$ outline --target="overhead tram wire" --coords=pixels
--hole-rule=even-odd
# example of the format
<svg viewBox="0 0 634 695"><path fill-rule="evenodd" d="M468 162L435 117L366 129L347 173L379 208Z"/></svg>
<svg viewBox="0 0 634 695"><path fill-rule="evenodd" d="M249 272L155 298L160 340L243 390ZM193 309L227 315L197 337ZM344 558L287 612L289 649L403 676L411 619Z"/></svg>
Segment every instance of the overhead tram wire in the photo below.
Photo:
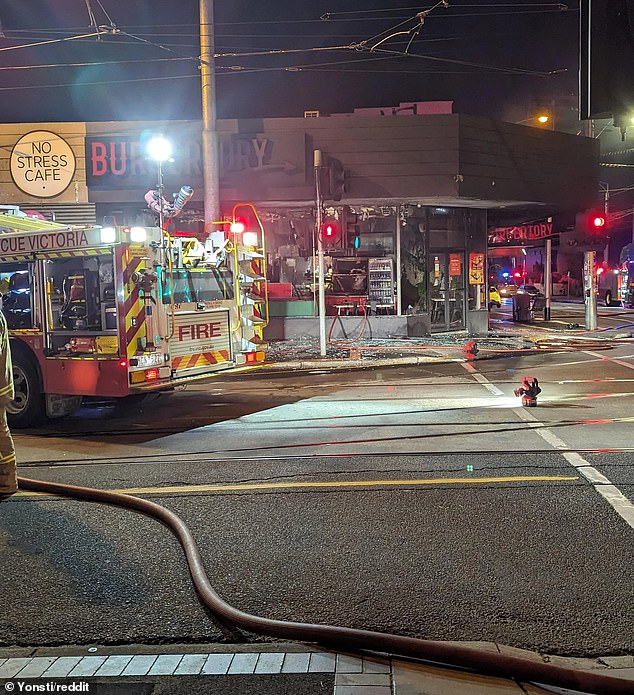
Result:
<svg viewBox="0 0 634 695"><path fill-rule="evenodd" d="M391 51L375 48L379 44L392 37L389 33L409 22L414 22L418 19L419 24L409 30L420 30L421 16L425 17L433 10L441 6L446 6L446 0L442 0L435 5L400 23L361 42L345 45L291 49L270 49L259 51L228 51L215 54L215 59L288 55L298 53L314 53L318 52L351 50L364 51L373 50L368 43L382 36L378 42L373 49L397 57L414 57L439 62L445 62L479 69L483 69L512 74L524 74L534 76L548 76L560 71L547 73L523 70L518 68L503 68L471 62L433 56L424 56L407 52ZM119 35L127 36L138 42L150 45L161 50L176 54L172 48L144 38L129 32L110 27L104 34L115 32ZM92 34L60 39L54 39L34 44L0 48L0 51L50 43L55 43L96 35ZM240 67L233 67L229 70L244 74L253 70ZM178 55L178 57L200 63L200 57ZM138 78L131 81L151 81L163 79L159 78ZM85 83L85 86L108 83L108 81ZM131 80L113 80L112 83L125 83ZM49 87L67 85L42 85L42 88ZM177 76L181 79L188 76ZM24 89L29 86L15 88ZM74 87L81 86L75 83Z"/></svg>
<svg viewBox="0 0 634 695"><path fill-rule="evenodd" d="M95 38L106 35L111 35L113 32L108 28L100 28L98 31L85 34L78 35L56 39L52 39L17 45L0 47L0 52L36 47L46 45L56 44L83 39L91 38Z"/></svg>
<svg viewBox="0 0 634 695"><path fill-rule="evenodd" d="M375 49L368 48L367 51L388 54L397 57L404 57L458 65L508 74L516 74L537 77L547 77L568 71L564 69L546 72L542 71L529 70L521 68L507 67L501 67L456 59L438 57L413 53L409 53L381 48Z"/></svg>
<svg viewBox="0 0 634 695"><path fill-rule="evenodd" d="M408 6L404 7L367 9L365 10L356 10L332 12L327 12L320 17L327 21L333 17L337 17L349 15L361 15L407 11L418 10L420 6ZM473 7L513 8L520 7L542 7L556 9L560 11L569 9L567 5L559 3L502 3L488 4L484 3L468 4L460 4L458 8Z"/></svg>

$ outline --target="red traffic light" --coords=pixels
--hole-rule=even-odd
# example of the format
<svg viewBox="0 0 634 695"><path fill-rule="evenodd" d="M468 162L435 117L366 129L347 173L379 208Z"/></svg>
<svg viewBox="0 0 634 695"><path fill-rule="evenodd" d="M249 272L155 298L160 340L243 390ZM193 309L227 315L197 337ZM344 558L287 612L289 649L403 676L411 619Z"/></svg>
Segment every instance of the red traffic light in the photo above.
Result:
<svg viewBox="0 0 634 695"><path fill-rule="evenodd" d="M321 232L322 240L331 242L336 240L339 236L339 225L337 220L332 219L328 219L323 222L321 228Z"/></svg>
<svg viewBox="0 0 634 695"><path fill-rule="evenodd" d="M605 231L608 227L608 218L606 213L600 209L591 209L586 211L584 222L585 229L587 232L594 233Z"/></svg>

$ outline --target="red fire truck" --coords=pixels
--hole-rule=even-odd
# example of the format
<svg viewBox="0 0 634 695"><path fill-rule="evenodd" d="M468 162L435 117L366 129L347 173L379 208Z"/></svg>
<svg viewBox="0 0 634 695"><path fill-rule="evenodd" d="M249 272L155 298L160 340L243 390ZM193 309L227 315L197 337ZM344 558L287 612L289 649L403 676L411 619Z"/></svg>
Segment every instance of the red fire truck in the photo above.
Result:
<svg viewBox="0 0 634 695"><path fill-rule="evenodd" d="M0 214L0 294L10 334L16 395L7 412L12 427L27 427L45 416L60 417L76 410L84 397L124 397L172 387L244 365L261 363L266 355L262 332L267 320L264 237L262 226L234 236L227 230L224 243L218 246L192 238L173 238L155 227L70 226L14 214Z"/></svg>
<svg viewBox="0 0 634 695"><path fill-rule="evenodd" d="M634 243L625 246L621 249L618 267L610 268L602 264L597 264L597 287L599 298L603 299L605 306L621 306L627 308L634 308Z"/></svg>

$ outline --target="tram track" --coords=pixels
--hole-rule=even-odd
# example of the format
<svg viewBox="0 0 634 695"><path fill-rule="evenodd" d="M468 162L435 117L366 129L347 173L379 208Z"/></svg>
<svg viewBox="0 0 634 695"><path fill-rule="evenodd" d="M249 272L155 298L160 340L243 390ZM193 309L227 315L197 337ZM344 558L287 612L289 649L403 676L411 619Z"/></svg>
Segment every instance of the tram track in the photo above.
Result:
<svg viewBox="0 0 634 695"><path fill-rule="evenodd" d="M392 454L381 452L336 453L272 455L261 455L238 458L234 457L208 456L215 452L182 453L187 459L180 461L176 458L180 455L172 451L144 456L119 456L115 458L71 459L61 459L21 462L18 468L45 468L105 465L148 465L162 462L169 459L172 465L196 463L238 463L242 465L252 462L263 462L282 461L286 462L301 461L377 458L383 459L390 458L407 458L462 457L466 458L496 456L509 452L500 449L478 450L460 449L437 451L403 452ZM595 448L587 447L557 449L555 453L577 453L583 455L593 455L623 454L634 452L634 446L628 447ZM529 451L521 449L513 452L514 458L522 458L537 455L552 455L554 450L550 448L534 448ZM507 468L518 467L513 465L507 466L496 464L496 467ZM616 466L632 466L628 464L610 464Z"/></svg>

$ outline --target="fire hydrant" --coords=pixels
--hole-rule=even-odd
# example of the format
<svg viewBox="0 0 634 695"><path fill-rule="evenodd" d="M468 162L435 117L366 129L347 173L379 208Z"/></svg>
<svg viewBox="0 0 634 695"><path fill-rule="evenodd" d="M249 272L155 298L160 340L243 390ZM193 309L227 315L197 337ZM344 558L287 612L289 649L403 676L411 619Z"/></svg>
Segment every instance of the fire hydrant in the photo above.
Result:
<svg viewBox="0 0 634 695"><path fill-rule="evenodd" d="M465 355L467 360L470 361L474 360L477 355L479 351L476 341L468 341L462 351Z"/></svg>
<svg viewBox="0 0 634 695"><path fill-rule="evenodd" d="M537 395L542 392L540 387L539 387L537 378L531 377L522 377L522 386L514 391L516 397L522 396L522 405L526 407L533 407L537 406Z"/></svg>

